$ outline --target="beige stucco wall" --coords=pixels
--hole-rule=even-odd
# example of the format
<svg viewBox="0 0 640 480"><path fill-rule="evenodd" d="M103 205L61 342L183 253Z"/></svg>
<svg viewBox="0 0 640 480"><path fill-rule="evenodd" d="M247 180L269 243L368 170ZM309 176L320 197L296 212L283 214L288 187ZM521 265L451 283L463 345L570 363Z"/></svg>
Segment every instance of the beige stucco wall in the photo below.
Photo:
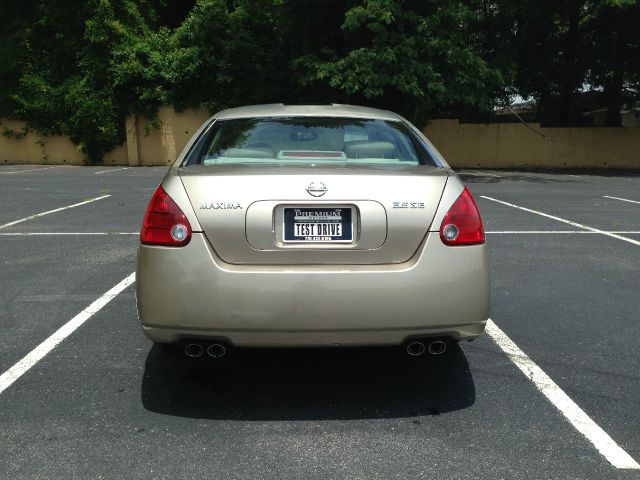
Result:
<svg viewBox="0 0 640 480"><path fill-rule="evenodd" d="M162 108L158 113L158 121L155 125L148 119L131 117L126 119L127 141L104 156L102 165L167 165L173 162L184 146L194 133L210 115L206 109L192 109L177 113L171 108ZM57 164L84 165L88 163L86 157L67 137L42 135L32 129L22 139L0 134L0 164ZM9 130L20 134L25 127L25 122L0 120L0 133Z"/></svg>
<svg viewBox="0 0 640 480"><path fill-rule="evenodd" d="M435 120L422 130L434 144L452 167L481 168L640 168L640 130L623 128L540 128L539 124L528 125L543 134L548 140L519 123L503 124L462 124L457 120Z"/></svg>
<svg viewBox="0 0 640 480"><path fill-rule="evenodd" d="M0 136L0 163L7 164L61 164L65 163L74 165L83 164L83 156L68 138L61 136L44 136L30 129L22 138L9 137L4 135ZM2 120L0 124L0 133L8 131L22 134L25 128L25 122Z"/></svg>
<svg viewBox="0 0 640 480"><path fill-rule="evenodd" d="M620 128L541 128L537 123L529 126L542 133L548 140L519 123L505 124L462 124L455 120L434 120L423 130L453 167L504 168L640 168L640 129ZM127 142L105 155L104 165L130 165L135 166L168 165L173 161L193 134L210 115L206 109L192 109L177 113L169 107L159 110L157 124L153 125L148 119L131 117L126 120ZM86 157L64 136L44 136L30 130L25 137L17 139L0 135L0 164L61 164L86 165ZM7 130L19 132L24 128L24 122L0 121L0 132Z"/></svg>
<svg viewBox="0 0 640 480"><path fill-rule="evenodd" d="M191 109L181 112L177 112L170 108L163 108L158 113L159 126L155 129L148 119L136 118L135 125L138 160L137 164L142 166L161 165L168 165L174 161L188 141L210 115L206 109ZM128 134L128 144L132 141L132 135Z"/></svg>
<svg viewBox="0 0 640 480"><path fill-rule="evenodd" d="M17 138L0 134L0 164L55 164L86 165L85 156L67 137L56 135L49 136L41 134L29 128L26 134ZM103 162L106 165L127 165L127 157L124 144L105 155ZM17 121L0 120L0 133L10 131L20 134L25 131L26 123Z"/></svg>

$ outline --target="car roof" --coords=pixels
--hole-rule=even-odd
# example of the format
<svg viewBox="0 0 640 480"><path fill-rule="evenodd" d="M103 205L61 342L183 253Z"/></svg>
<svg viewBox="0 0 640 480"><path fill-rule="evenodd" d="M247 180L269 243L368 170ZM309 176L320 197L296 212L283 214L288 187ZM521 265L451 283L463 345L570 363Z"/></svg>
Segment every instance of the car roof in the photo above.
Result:
<svg viewBox="0 0 640 480"><path fill-rule="evenodd" d="M317 116L326 117L345 117L390 120L402 120L399 116L390 111L367 107L337 104L317 105L287 105L280 103L278 104L270 104L247 106L227 109L217 113L211 118L220 119L251 118L258 117Z"/></svg>

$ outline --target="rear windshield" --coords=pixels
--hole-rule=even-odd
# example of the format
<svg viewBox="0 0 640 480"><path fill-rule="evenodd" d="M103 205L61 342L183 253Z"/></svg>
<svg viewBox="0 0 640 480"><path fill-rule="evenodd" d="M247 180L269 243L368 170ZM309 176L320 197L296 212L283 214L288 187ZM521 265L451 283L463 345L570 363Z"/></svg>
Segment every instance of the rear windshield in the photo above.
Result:
<svg viewBox="0 0 640 480"><path fill-rule="evenodd" d="M401 122L367 119L324 117L294 117L270 118L247 118L216 121L192 151L183 165L202 165L264 163L290 164L297 163L314 163L379 164L436 165L430 156L411 131Z"/></svg>

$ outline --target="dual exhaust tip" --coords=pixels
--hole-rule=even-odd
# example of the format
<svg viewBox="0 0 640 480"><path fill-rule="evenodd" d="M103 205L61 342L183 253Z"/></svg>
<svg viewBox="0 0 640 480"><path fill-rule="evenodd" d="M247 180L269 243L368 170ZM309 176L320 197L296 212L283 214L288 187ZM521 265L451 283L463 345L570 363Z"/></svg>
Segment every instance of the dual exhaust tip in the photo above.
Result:
<svg viewBox="0 0 640 480"><path fill-rule="evenodd" d="M406 343L406 352L411 356L420 356L427 352L431 355L437 356L443 354L447 348L447 344L444 340L438 339L432 340L413 340ZM187 343L183 351L187 357L194 358L202 357L205 353L210 357L215 358L223 358L227 353L228 349L224 344L218 343L213 343L206 346L201 343Z"/></svg>
<svg viewBox="0 0 640 480"><path fill-rule="evenodd" d="M409 341L406 345L406 352L411 356L419 356L427 352L430 354L435 356L443 354L447 348L447 344L444 340L438 339L433 340L415 340Z"/></svg>
<svg viewBox="0 0 640 480"><path fill-rule="evenodd" d="M206 346L200 343L189 343L184 347L184 352L187 357L193 358L202 357L205 353L209 356L213 358L220 358L224 357L227 353L227 348L225 345L218 343L213 343Z"/></svg>

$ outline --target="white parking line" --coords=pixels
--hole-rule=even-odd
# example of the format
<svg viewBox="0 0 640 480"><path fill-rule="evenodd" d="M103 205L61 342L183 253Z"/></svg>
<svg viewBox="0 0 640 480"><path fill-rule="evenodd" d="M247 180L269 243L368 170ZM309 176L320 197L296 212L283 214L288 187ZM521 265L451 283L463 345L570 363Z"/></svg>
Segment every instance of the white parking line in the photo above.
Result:
<svg viewBox="0 0 640 480"><path fill-rule="evenodd" d="M30 220L46 215L57 212L76 207L97 201L106 198L110 197L112 195L104 195L99 197L93 198L82 202L52 210L32 215L15 221L0 225L0 229L1 229L24 222Z"/></svg>
<svg viewBox="0 0 640 480"><path fill-rule="evenodd" d="M539 367L489 318L486 327L486 332L509 358L535 386L590 443L615 467L619 469L640 469L640 465L626 452L569 397L547 374Z"/></svg>
<svg viewBox="0 0 640 480"><path fill-rule="evenodd" d="M139 235L139 232L2 232L0 236L92 236L125 235Z"/></svg>
<svg viewBox="0 0 640 480"><path fill-rule="evenodd" d="M548 218L567 224L586 230L614 238L640 246L640 241L635 240L613 233L591 227L559 217L555 216L539 211L523 207L503 201L490 197L481 195L480 197L498 203L527 212L532 213Z"/></svg>
<svg viewBox="0 0 640 480"><path fill-rule="evenodd" d="M0 394L4 391L48 354L60 343L112 300L126 288L130 285L135 282L135 273L132 273L96 300L81 312L71 319L14 365L0 376Z"/></svg>
<svg viewBox="0 0 640 480"><path fill-rule="evenodd" d="M24 173L28 172L45 170L55 168L57 168L53 166L51 167L36 168L23 170L15 171L10 171L6 172L4 171L0 171L0 174L13 174Z"/></svg>
<svg viewBox="0 0 640 480"><path fill-rule="evenodd" d="M121 168L112 168L108 170L101 171L95 172L95 175L107 173L109 173L121 170L127 169L130 167L123 167Z"/></svg>
<svg viewBox="0 0 640 480"><path fill-rule="evenodd" d="M623 198L611 196L606 196L606 195L602 197L605 198L613 199L625 202L637 204L640 204L640 201L637 201Z"/></svg>

